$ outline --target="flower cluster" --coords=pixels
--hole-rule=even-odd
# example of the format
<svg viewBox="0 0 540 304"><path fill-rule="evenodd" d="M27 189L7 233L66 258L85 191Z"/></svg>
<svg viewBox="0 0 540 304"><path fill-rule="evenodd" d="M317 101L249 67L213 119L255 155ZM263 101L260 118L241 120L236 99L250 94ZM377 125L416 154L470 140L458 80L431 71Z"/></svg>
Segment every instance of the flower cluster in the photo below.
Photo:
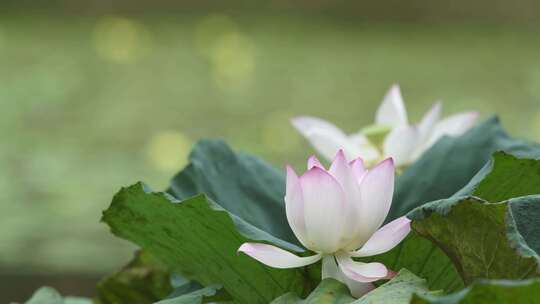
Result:
<svg viewBox="0 0 540 304"><path fill-rule="evenodd" d="M392 202L394 183L394 164L392 159L387 159L370 169L366 169L360 157L348 163L343 150L339 150L333 162L327 171L313 155L308 161L308 169L300 178L291 167L287 166L287 174L285 204L288 222L299 241L308 249L317 254L311 256L300 257L272 245L253 243L245 243L238 250L269 266L277 268L290 268L306 266L323 259L322 278L331 277L347 284L354 296L360 296L373 287L370 282L391 277L393 273L380 263L365 263L354 261L352 257L364 257L384 253L398 244L410 232L410 221L405 217L398 218L379 229L388 214Z"/></svg>
<svg viewBox="0 0 540 304"><path fill-rule="evenodd" d="M296 238L315 255L301 257L272 245L257 243L244 243L238 250L269 266L277 268L289 268L302 267L322 260L322 279L330 277L345 283L353 296L359 297L373 288L371 282L392 277L395 273L379 262L365 263L353 259L386 253L401 242L410 232L410 220L405 217L398 218L381 227L389 213L394 191L395 166L402 167L408 165L416 160L439 139L444 136L458 136L471 128L478 115L474 112L460 113L441 120L441 103L437 102L417 124L409 124L399 87L395 85L388 92L377 111L374 125L354 134L348 135L332 124L319 118L303 116L292 119L293 124L327 160L336 155L328 171L314 156L309 158L306 172L299 177L291 167L287 165L286 192L285 199L287 220ZM368 169L363 160L370 165L380 162Z"/></svg>

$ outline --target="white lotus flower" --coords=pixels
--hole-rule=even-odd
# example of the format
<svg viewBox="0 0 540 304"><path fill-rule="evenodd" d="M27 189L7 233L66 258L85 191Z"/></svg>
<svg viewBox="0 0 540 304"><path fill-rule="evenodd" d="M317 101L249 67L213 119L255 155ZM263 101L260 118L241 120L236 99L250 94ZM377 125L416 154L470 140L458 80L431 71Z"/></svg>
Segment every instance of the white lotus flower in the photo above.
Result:
<svg viewBox="0 0 540 304"><path fill-rule="evenodd" d="M440 138L445 135L452 136L459 136L471 128L478 116L478 112L465 112L450 116L441 120L441 110L442 106L440 102L435 103L418 124L409 124L402 96L398 85L394 85L385 96L376 113L375 122L379 130L387 133L381 147L377 147L376 143L370 142L365 130L360 132L348 135L331 123L318 118L306 116L292 118L292 124L303 136L307 138L318 152L329 160L333 157L338 149L344 149L346 156L350 159L361 157L368 163L373 163L385 157L392 157L398 167L410 164L415 161Z"/></svg>
<svg viewBox="0 0 540 304"><path fill-rule="evenodd" d="M300 257L272 245L256 243L244 243L238 250L269 266L277 268L292 268L305 266L323 259L322 278L331 277L347 284L354 296L359 297L374 287L370 282L391 277L395 274L380 263L365 263L354 261L351 257L365 257L387 252L404 239L410 230L410 220L405 217L398 218L379 229L388 214L392 201L394 186L394 165L392 159L386 159L368 171L360 158L348 163L343 150L339 150L329 170L326 170L313 155L308 161L308 171L299 178L291 167L287 165L287 176L285 202L288 222L299 241L308 249L317 254L311 256Z"/></svg>

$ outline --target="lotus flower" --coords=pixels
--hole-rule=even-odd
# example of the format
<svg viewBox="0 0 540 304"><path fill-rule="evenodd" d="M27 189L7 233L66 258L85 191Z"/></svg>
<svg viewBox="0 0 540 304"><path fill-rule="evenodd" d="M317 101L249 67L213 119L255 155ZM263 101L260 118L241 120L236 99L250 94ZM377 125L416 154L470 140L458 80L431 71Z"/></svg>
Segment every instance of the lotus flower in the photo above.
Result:
<svg viewBox="0 0 540 304"><path fill-rule="evenodd" d="M352 257L366 257L387 252L404 239L410 230L410 220L405 217L399 218L379 228L383 223L389 211L393 197L395 168L391 158L383 161L368 171L360 158L347 162L344 151L339 150L329 170L326 170L314 156L308 158L308 171L299 177L291 167L287 165L285 205L288 222L298 240L309 250L316 253L312 256L301 257L272 245L256 243L244 243L238 250L267 265L276 268L294 268L308 265L323 259L322 278L331 277L347 284L354 296L359 297L374 287L370 282L391 277L395 274L380 263L365 263L354 261Z"/></svg>
<svg viewBox="0 0 540 304"><path fill-rule="evenodd" d="M318 118L306 116L293 118L291 123L301 134L309 140L314 147L321 155L330 160L338 149L342 148L349 159L361 157L368 163L373 163L385 157L392 157L398 167L409 165L416 160L439 139L444 136L459 136L472 127L478 115L476 112L465 112L453 115L441 120L441 114L442 106L440 102L435 103L418 124L409 124L402 96L398 85L394 85L385 96L376 113L375 125L360 132L348 135L331 123ZM368 138L374 133L385 135L380 146Z"/></svg>

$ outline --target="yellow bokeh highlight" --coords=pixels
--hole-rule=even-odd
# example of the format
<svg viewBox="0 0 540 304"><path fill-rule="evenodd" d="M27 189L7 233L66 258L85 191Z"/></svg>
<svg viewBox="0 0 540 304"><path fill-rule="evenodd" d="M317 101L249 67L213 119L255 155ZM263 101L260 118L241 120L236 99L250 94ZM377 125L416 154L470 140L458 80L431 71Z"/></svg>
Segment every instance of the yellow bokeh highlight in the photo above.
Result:
<svg viewBox="0 0 540 304"><path fill-rule="evenodd" d="M146 148L146 153L148 161L154 166L160 170L166 172L172 172L177 171L186 165L188 161L188 156L192 145L192 141L187 136L180 132L172 130L164 130L155 134L150 140Z"/></svg>
<svg viewBox="0 0 540 304"><path fill-rule="evenodd" d="M225 35L218 39L210 57L213 68L214 79L219 86L225 87L232 85L245 83L253 74L255 66L254 48L249 39L245 36L237 32L233 32Z"/></svg>
<svg viewBox="0 0 540 304"><path fill-rule="evenodd" d="M201 20L196 27L195 32L195 42L200 53L207 59L211 66L211 71L212 77L217 87L226 90L235 90L239 88L243 88L250 81L253 76L256 64L255 55L255 48L250 38L239 30L239 26L229 17L225 15L209 15Z"/></svg>
<svg viewBox="0 0 540 304"><path fill-rule="evenodd" d="M103 59L117 63L131 63L139 59L149 52L151 47L149 33L142 24L134 20L122 17L104 17L97 22L94 31L94 45L98 55Z"/></svg>

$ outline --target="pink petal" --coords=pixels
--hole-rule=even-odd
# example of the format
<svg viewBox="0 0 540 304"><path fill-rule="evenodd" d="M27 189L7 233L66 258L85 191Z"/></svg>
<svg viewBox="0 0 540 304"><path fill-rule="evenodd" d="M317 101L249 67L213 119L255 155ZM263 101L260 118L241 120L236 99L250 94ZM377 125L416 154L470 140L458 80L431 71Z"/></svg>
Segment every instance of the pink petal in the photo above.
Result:
<svg viewBox="0 0 540 304"><path fill-rule="evenodd" d="M394 127L406 125L408 124L407 115L404 104L400 89L398 85L393 85L387 93L377 111L376 116L376 124L386 125Z"/></svg>
<svg viewBox="0 0 540 304"><path fill-rule="evenodd" d="M388 270L388 275L381 279L388 280L390 280L394 278L396 275L397 277L397 272L393 271L389 269Z"/></svg>
<svg viewBox="0 0 540 304"><path fill-rule="evenodd" d="M393 161L390 157L380 163L367 172L361 183L361 197L365 214L364 219L365 221L367 237L371 236L380 226L384 221L389 211L393 197L394 187L394 181L395 169Z"/></svg>
<svg viewBox="0 0 540 304"><path fill-rule="evenodd" d="M300 182L303 193L304 203L304 213L308 242L305 246L314 251L321 251L324 253L331 253L339 249L338 245L341 239L343 232L345 209L345 199L343 189L336 179L324 170L318 167L314 167L309 170L300 178Z"/></svg>
<svg viewBox="0 0 540 304"><path fill-rule="evenodd" d="M313 155L308 158L307 168L308 170L316 166L322 169L326 169L324 167L316 157L317 156Z"/></svg>
<svg viewBox="0 0 540 304"><path fill-rule="evenodd" d="M294 170L290 165L285 168L287 173L286 178L286 193L285 198L286 214L289 225L299 241L305 246L307 237L304 216L304 201L300 181Z"/></svg>
<svg viewBox="0 0 540 304"><path fill-rule="evenodd" d="M339 149L328 171L344 188L350 175L351 169L347 161L343 150ZM344 189L346 193L348 189Z"/></svg>
<svg viewBox="0 0 540 304"><path fill-rule="evenodd" d="M384 253L390 250L400 243L408 234L411 229L410 224L410 220L404 216L403 216L387 224L375 232L370 239L366 242L362 248L353 253L353 257L365 257Z"/></svg>
<svg viewBox="0 0 540 304"><path fill-rule="evenodd" d="M299 185L299 179L296 173L293 168L289 165L286 165L286 195L292 191L294 191Z"/></svg>
<svg viewBox="0 0 540 304"><path fill-rule="evenodd" d="M419 142L420 138L420 133L416 126L401 126L393 129L386 137L384 143L384 152L387 157L392 157L398 166L405 165L411 162L413 156L415 151L418 147Z"/></svg>
<svg viewBox="0 0 540 304"><path fill-rule="evenodd" d="M293 268L302 267L316 262L320 260L322 256L319 254L307 257L299 257L289 252L277 247L270 245L258 243L243 243L238 250L238 252L242 252L262 263L268 266L276 268Z"/></svg>
<svg viewBox="0 0 540 304"><path fill-rule="evenodd" d="M351 259L351 257L344 253L340 253L335 255L339 266L342 272L349 278L356 281L366 283L376 281L384 278L388 275L388 271L384 265L380 263L368 263L356 262Z"/></svg>
<svg viewBox="0 0 540 304"><path fill-rule="evenodd" d="M367 172L366 168L365 168L363 160L361 158L357 158L350 162L350 164L353 174L358 182L359 184L365 175Z"/></svg>

